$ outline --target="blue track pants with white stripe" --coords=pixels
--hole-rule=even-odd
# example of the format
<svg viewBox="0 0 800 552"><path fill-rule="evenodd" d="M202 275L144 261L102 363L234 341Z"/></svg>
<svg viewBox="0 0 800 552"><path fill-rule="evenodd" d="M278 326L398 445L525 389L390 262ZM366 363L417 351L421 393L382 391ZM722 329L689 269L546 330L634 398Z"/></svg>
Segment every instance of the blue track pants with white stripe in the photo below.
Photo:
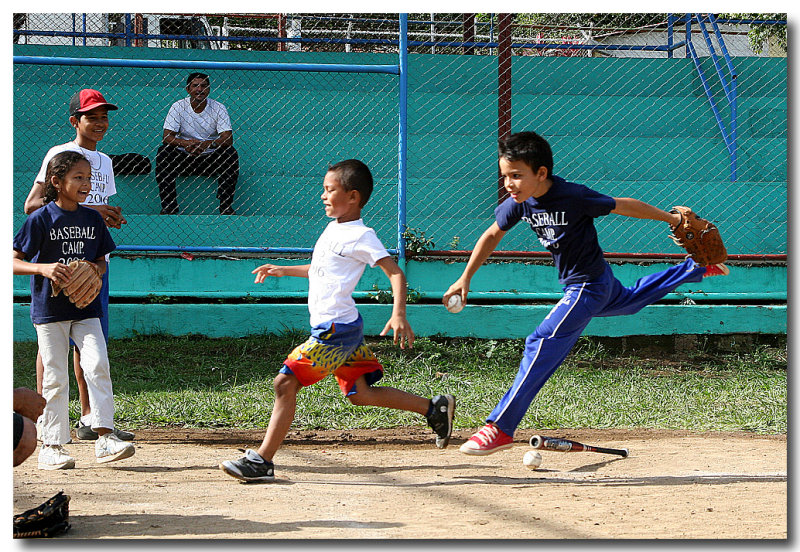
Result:
<svg viewBox="0 0 800 552"><path fill-rule="evenodd" d="M507 434L512 436L536 394L564 360L592 318L632 314L659 300L683 283L701 281L705 268L688 259L679 265L641 278L629 287L623 286L612 273L611 267L607 265L604 274L594 281L570 285L564 288L564 295L534 332L527 337L524 355L513 384L487 418Z"/></svg>

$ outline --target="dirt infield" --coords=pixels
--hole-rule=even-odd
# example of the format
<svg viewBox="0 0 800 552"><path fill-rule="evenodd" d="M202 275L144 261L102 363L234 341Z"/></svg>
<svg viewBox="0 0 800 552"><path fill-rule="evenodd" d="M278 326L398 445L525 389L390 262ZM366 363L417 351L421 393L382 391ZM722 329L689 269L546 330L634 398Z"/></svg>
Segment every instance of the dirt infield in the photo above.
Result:
<svg viewBox="0 0 800 552"><path fill-rule="evenodd" d="M744 433L699 433L638 430L566 430L539 432L612 448L629 448L630 456L624 459L603 454L543 452L542 467L532 472L520 463L530 435L520 430L515 448L484 457L463 456L457 449L471 432L458 431L447 450L437 450L427 429L376 431L293 431L276 457L276 482L269 484L243 484L225 475L217 466L220 461L240 456L239 448L255 446L264 434L260 431L138 430L135 457L113 464L99 465L94 462L92 442L77 441L67 447L77 462L74 470L50 472L37 469L36 454L14 470L14 513L41 503L61 489L72 497L70 506L72 530L58 538L337 539L777 539L787 539L787 436L760 436Z"/></svg>

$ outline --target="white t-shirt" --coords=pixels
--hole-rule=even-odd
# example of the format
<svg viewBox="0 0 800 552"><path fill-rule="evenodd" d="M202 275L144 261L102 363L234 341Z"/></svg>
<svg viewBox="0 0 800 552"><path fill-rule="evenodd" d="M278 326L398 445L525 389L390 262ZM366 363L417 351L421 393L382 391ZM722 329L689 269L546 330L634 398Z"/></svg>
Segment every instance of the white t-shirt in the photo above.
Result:
<svg viewBox="0 0 800 552"><path fill-rule="evenodd" d="M352 294L367 265L374 267L378 261L389 255L372 228L367 227L360 219L346 223L330 222L317 241L315 245L309 270L309 288L308 301L311 327L330 321L348 323L354 322L359 316Z"/></svg>
<svg viewBox="0 0 800 552"><path fill-rule="evenodd" d="M207 97L205 110L197 114L191 106L190 98L188 97L173 103L169 110L164 123L164 129L176 132L179 139L214 140L223 132L232 130L229 113L223 104ZM210 153L217 148L210 147L202 153ZM178 148L185 151L180 145Z"/></svg>
<svg viewBox="0 0 800 552"><path fill-rule="evenodd" d="M91 192L82 205L108 205L110 197L116 194L115 183L112 160L104 153L83 148L73 141L50 148L46 154L39 172L34 181L44 183L46 179L46 172L48 163L56 154L66 151L73 151L82 154L89 161L91 168ZM105 259L107 263L110 259L110 255L106 254Z"/></svg>
<svg viewBox="0 0 800 552"><path fill-rule="evenodd" d="M110 197L116 194L116 189L112 162L109 156L101 152L85 149L72 141L50 148L45 156L40 170L35 179L36 182L45 182L47 165L56 154L66 151L73 151L81 154L88 159L91 167L91 192L83 205L108 205Z"/></svg>

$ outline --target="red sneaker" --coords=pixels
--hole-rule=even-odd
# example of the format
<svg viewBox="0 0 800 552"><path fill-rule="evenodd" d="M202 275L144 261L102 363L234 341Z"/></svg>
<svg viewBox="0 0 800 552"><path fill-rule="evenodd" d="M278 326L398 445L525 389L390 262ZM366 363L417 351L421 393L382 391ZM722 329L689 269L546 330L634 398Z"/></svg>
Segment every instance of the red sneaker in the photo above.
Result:
<svg viewBox="0 0 800 552"><path fill-rule="evenodd" d="M513 447L513 438L492 424L487 424L479 431L472 436L468 441L461 445L460 452L470 455L487 455L501 450Z"/></svg>
<svg viewBox="0 0 800 552"><path fill-rule="evenodd" d="M726 265L722 263L711 265L706 266L706 271L702 278L714 276L724 276L729 275L730 271Z"/></svg>

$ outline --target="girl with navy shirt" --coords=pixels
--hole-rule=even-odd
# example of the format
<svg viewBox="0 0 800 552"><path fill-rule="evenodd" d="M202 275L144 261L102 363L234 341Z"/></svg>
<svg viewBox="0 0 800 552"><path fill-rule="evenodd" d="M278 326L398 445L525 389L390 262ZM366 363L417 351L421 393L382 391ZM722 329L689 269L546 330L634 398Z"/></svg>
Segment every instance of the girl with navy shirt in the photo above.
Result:
<svg viewBox="0 0 800 552"><path fill-rule="evenodd" d="M94 263L102 274L106 269L105 255L114 250L116 246L100 213L82 205L91 190L91 166L80 153L68 151L55 155L47 165L45 188L45 205L30 215L13 239L13 274L31 276L31 315L44 365L42 394L47 402L41 418L43 444L38 457L40 469L70 469L76 463L63 446L70 441L68 406L69 377L68 372L69 343L71 338L82 352L82 363L88 386L92 415L92 428L100 435L94 446L97 462L104 463L130 457L135 451L133 445L122 441L112 433L114 426L114 403L106 344L100 321L102 308L99 294L87 307L77 308L63 293L52 297L52 281L64 286L69 282L71 271L68 265L74 260L83 260Z"/></svg>
<svg viewBox="0 0 800 552"><path fill-rule="evenodd" d="M448 289L443 298L445 306L452 295L459 294L465 304L472 276L495 249L506 232L521 221L527 223L553 258L564 295L533 333L527 337L524 354L513 384L489 415L485 426L460 447L460 452L471 455L486 455L513 446L513 434L538 391L561 364L593 317L632 314L662 298L683 283L700 281L703 277L728 274L726 265L699 266L691 258L669 269L638 279L632 286L625 287L615 278L599 244L593 219L612 213L635 218L658 220L673 224L680 223L681 215L667 212L633 198L614 198L597 192L585 186L569 182L552 174L553 161L549 144L535 132L520 132L499 143L499 165L509 197L495 209L495 221L480 237L460 278Z"/></svg>

